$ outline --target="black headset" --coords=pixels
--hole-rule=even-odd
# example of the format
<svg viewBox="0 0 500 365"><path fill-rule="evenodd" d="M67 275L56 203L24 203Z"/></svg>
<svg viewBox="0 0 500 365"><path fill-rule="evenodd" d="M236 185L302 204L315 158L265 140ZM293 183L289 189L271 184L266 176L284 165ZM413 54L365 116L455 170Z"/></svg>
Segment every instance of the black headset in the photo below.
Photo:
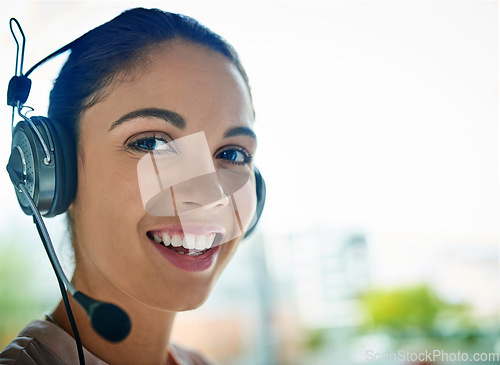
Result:
<svg viewBox="0 0 500 365"><path fill-rule="evenodd" d="M19 44L16 38L18 57L16 61L16 75L10 79L7 96L7 104L18 110L19 115L24 119L17 123L12 133L12 147L7 169L15 186L22 181L25 185L39 211L46 217L53 217L65 212L75 197L77 186L77 146L72 133L67 128L42 116L34 116L28 117L22 114L21 110L29 95L31 87L31 81L28 77L33 70L50 59L70 49L74 42L70 43L51 54L33 66L26 74L22 75L22 60L24 53L25 37L16 19L11 19L10 24L13 35L12 22L16 23L22 35L23 39L20 67L18 67L19 51ZM259 170L255 167L255 176L257 203L256 211L246 232L245 237L253 232L260 218L264 207L266 195L266 188L264 180ZM23 193L16 189L16 193L20 206L26 214L31 215L31 209Z"/></svg>
<svg viewBox="0 0 500 365"><path fill-rule="evenodd" d="M17 177L22 179L38 209L45 217L53 217L66 211L76 194L77 179L76 150L71 134L46 118L41 116L34 116L18 122L13 131L11 153L7 167L9 174L14 170ZM16 189L16 193L20 206L26 214L31 215L31 209L24 195Z"/></svg>

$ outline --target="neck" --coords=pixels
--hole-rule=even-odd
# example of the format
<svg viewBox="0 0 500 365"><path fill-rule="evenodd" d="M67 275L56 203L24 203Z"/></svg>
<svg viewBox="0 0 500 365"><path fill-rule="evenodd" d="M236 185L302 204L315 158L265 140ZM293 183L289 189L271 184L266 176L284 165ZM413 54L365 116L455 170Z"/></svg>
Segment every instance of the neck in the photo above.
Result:
<svg viewBox="0 0 500 365"><path fill-rule="evenodd" d="M98 358L110 364L167 364L169 340L172 327L175 316L175 312L160 310L147 306L121 293L121 295L113 295L113 304L117 304L129 315L132 325L131 333L122 341L117 343L112 343L104 339L94 331L85 312L73 298L69 296L71 306L82 342L83 346ZM60 327L72 335L71 327L62 301L51 315ZM83 285L79 285L78 280L74 280L77 289L90 296L94 296L91 291ZM96 295L97 300L103 298ZM120 300L116 301L117 296Z"/></svg>

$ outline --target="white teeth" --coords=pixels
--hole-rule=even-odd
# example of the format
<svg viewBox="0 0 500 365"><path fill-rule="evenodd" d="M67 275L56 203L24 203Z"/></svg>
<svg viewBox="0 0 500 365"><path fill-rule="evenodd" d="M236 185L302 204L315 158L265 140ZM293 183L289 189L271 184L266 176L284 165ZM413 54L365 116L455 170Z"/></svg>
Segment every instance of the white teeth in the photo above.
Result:
<svg viewBox="0 0 500 365"><path fill-rule="evenodd" d="M182 244L186 249L194 249L196 244L196 239L195 235L191 234L185 234Z"/></svg>
<svg viewBox="0 0 500 365"><path fill-rule="evenodd" d="M204 250L207 248L206 244L207 238L206 240L206 236L202 235L197 235L196 237L195 248L198 250Z"/></svg>
<svg viewBox="0 0 500 365"><path fill-rule="evenodd" d="M164 245L167 246L171 243L171 240L169 235L167 234L169 233L164 233L162 236L162 240Z"/></svg>
<svg viewBox="0 0 500 365"><path fill-rule="evenodd" d="M213 233L198 235L187 233L182 239L180 235L174 234L172 239L168 233L163 233L163 235L153 234L153 238L156 243L160 243L166 246L172 245L174 247L183 247L190 250L196 249L198 251L203 251L212 248L213 243L217 233Z"/></svg>
<svg viewBox="0 0 500 365"><path fill-rule="evenodd" d="M182 246L183 241L180 237L179 235L174 235L172 238L171 243L173 247L178 247Z"/></svg>
<svg viewBox="0 0 500 365"><path fill-rule="evenodd" d="M204 253L201 251L194 251L196 252L191 252L187 253L187 255L192 256L198 256Z"/></svg>

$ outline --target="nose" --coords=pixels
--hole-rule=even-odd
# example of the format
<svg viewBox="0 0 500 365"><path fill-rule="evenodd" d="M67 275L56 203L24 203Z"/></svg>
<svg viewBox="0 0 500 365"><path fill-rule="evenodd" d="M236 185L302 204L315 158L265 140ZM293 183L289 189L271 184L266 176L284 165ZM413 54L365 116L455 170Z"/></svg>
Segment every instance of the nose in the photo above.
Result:
<svg viewBox="0 0 500 365"><path fill-rule="evenodd" d="M216 209L220 209L226 207L229 203L229 198L224 192L220 183L216 172L214 172L190 179L177 184L173 188L173 193L174 203L177 209L178 215L193 209L201 208L205 210Z"/></svg>

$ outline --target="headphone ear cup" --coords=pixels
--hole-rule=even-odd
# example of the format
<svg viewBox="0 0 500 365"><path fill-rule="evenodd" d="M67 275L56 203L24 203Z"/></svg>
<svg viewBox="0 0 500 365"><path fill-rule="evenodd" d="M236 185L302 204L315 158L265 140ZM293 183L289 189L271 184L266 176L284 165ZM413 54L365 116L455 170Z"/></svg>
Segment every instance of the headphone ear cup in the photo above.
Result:
<svg viewBox="0 0 500 365"><path fill-rule="evenodd" d="M76 195L77 177L76 145L73 136L69 131L54 123L45 117L35 117L38 122L46 127L50 135L54 147L53 151L55 168L55 185L52 204L47 212L44 216L49 217L53 217L66 211Z"/></svg>
<svg viewBox="0 0 500 365"><path fill-rule="evenodd" d="M262 214L264 208L266 197L266 187L265 182L260 172L257 167L254 167L254 171L256 187L256 193L257 201L256 210L254 215L251 221L248 229L245 234L244 238L247 238L254 230Z"/></svg>
<svg viewBox="0 0 500 365"><path fill-rule="evenodd" d="M20 121L16 126L13 132L11 155L8 166L9 173L14 172L19 182L23 182L39 211L46 217L53 217L67 210L76 193L76 148L71 134L59 128L44 117L30 117L32 125L25 121ZM31 209L25 197L16 189L17 198L21 207L26 214L31 215ZM34 127L39 133L50 153L50 163L46 159L46 154L39 137L35 132Z"/></svg>
<svg viewBox="0 0 500 365"><path fill-rule="evenodd" d="M53 162L47 163L46 158L46 154L39 139L32 126L24 121L20 121L16 126L13 132L11 152L11 156L9 160L8 168L16 170L17 173L37 207L40 211L44 212L48 211L52 203L55 184L55 171ZM51 161L53 160L52 149L52 145L47 135L48 131L40 124L33 122L33 125L47 144L50 154ZM31 215L32 213L28 202L21 192L16 189L17 198L21 207L26 214Z"/></svg>

